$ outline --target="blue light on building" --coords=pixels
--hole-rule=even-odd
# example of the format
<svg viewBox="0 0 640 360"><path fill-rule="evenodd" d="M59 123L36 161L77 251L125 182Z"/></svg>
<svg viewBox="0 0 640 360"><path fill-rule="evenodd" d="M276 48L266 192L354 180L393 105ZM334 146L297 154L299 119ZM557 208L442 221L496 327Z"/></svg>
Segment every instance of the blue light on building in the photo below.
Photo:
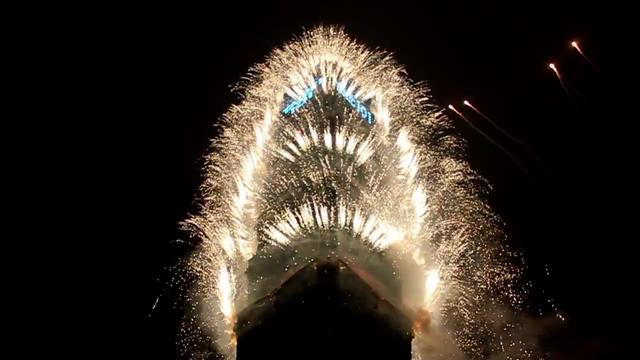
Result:
<svg viewBox="0 0 640 360"><path fill-rule="evenodd" d="M336 84L336 89L355 110L371 125L374 121L374 115L368 110L367 106L352 95L347 93L345 85L341 83ZM302 98L290 102L281 112L285 115L290 115L294 113L304 106L314 95L317 86L318 85L322 86L326 80L323 77L316 80L317 85L313 86L306 89Z"/></svg>
<svg viewBox="0 0 640 360"><path fill-rule="evenodd" d="M373 120L374 118L372 113L368 110L366 106L352 95L347 93L344 84L337 84L337 90L357 112L359 112L361 115L370 125L373 124Z"/></svg>
<svg viewBox="0 0 640 360"><path fill-rule="evenodd" d="M283 114L288 115L292 114L298 110L309 100L313 97L315 89L315 87L311 87L306 90L305 91L304 95L301 99L295 100L290 103L282 110Z"/></svg>

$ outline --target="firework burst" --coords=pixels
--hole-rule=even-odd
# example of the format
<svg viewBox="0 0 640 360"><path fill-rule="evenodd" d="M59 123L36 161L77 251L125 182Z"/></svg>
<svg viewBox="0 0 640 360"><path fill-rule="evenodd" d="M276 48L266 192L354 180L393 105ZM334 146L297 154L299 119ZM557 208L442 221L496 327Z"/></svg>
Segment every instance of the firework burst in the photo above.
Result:
<svg viewBox="0 0 640 360"><path fill-rule="evenodd" d="M329 257L352 263L381 279L419 290L403 292L397 296L415 321L413 350L415 359L439 354L438 346L423 346L437 332L450 334L458 350L473 357L502 350L494 317L496 307L516 310L521 302L517 285L518 268L511 265L512 256L502 245L501 224L485 201L487 184L464 160L464 144L441 109L432 103L427 88L411 83L388 53L370 50L350 39L341 29L321 27L274 51L265 62L254 67L240 89L244 99L223 116L224 134L214 141L208 160L200 210L184 222L197 240L197 249L188 261L187 270L196 280L186 296L191 306L183 326L185 350L192 357L205 356L192 348L201 340L215 341L217 351L230 359L236 357L234 328L237 312L277 286L290 272L316 260Z"/></svg>

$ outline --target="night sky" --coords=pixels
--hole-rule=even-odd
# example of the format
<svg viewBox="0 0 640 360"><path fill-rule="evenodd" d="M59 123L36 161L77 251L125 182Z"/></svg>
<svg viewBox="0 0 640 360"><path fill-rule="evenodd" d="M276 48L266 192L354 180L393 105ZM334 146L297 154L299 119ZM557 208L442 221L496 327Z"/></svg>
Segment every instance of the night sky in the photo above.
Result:
<svg viewBox="0 0 640 360"><path fill-rule="evenodd" d="M619 37L629 25L615 20L626 10L610 6L584 4L509 6L493 4L403 5L395 0L381 7L372 3L337 5L320 1L264 6L244 2L205 9L150 9L122 46L118 60L126 66L130 82L121 84L128 101L136 104L128 115L136 151L128 158L125 180L131 195L120 205L137 216L127 239L135 250L135 276L129 276L139 295L123 297L142 326L137 339L126 346L136 346L141 359L174 359L175 315L180 312L172 309L171 290L151 312L156 297L166 288L171 275L167 269L190 248L174 240L187 238L177 224L196 208L197 189L202 180L201 169L210 139L218 135L217 120L230 105L240 103L239 95L231 92L231 87L274 48L318 24L343 26L349 35L370 47L391 51L413 81L426 81L437 104L463 109L462 100L467 99L505 129L528 144L543 159L543 165L480 118L465 110L470 119L523 161L530 173L525 174L504 155L454 114L448 113L467 142L470 163L493 185L491 204L504 221L510 246L522 252L527 265L526 273L534 288L530 304L533 317L542 308L542 319L554 319L555 312L546 301L551 298L567 321L539 321L541 347L558 359L620 358L624 346L635 284L627 280L635 234L624 229L633 223L634 206L632 185L634 181L630 124L635 118L631 111L619 109L624 75L620 60L628 55ZM569 99L547 65L553 60L571 87L573 101ZM596 71L568 45L574 39L601 70ZM134 349L122 348L122 359Z"/></svg>

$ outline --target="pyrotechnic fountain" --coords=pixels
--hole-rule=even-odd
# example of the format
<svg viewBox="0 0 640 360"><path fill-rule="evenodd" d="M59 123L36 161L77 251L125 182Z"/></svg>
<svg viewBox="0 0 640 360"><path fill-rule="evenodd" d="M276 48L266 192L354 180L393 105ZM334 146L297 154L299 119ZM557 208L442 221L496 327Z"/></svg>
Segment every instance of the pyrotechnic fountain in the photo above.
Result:
<svg viewBox="0 0 640 360"><path fill-rule="evenodd" d="M413 355L416 359L447 351L437 345L446 341L461 353L477 356L509 346L524 347L497 334L495 309L517 309L521 301L516 281L520 272L502 243L501 223L485 201L488 185L464 160L464 144L441 109L432 103L426 86L413 85L388 53L368 50L338 29L320 27L274 51L265 62L254 67L242 86L243 100L223 115L224 134L214 141L208 161L200 211L184 223L199 241L195 252L188 262L188 271L198 279L187 296L194 311L185 319L183 344L187 347L197 339L213 339L218 350L230 359L236 357L234 326L237 312L265 294L296 269L318 259L333 258L353 264L381 282L398 284L402 289L396 298L415 320Z"/></svg>

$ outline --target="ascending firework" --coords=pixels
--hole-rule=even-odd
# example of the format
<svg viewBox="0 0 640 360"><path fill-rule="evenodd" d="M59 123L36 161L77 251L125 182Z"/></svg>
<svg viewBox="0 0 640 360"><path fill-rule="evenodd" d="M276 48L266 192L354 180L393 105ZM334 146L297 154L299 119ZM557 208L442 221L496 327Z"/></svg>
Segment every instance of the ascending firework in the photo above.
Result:
<svg viewBox="0 0 640 360"><path fill-rule="evenodd" d="M575 49L576 49L583 59L584 59L591 65L593 69L599 72L600 71L598 67L585 55L583 51L580 47L577 41L572 41L571 43L571 47Z"/></svg>
<svg viewBox="0 0 640 360"><path fill-rule="evenodd" d="M580 54L581 55L586 58L583 52L579 46L577 42L578 41L573 41L570 43L571 47L575 48Z"/></svg>
<svg viewBox="0 0 640 360"><path fill-rule="evenodd" d="M185 295L191 304L183 328L183 351L193 358L207 357L206 347L199 347L202 341L215 341L217 350L228 358L235 358L235 314L280 284L287 273L319 259L336 258L352 263L383 282L398 283L408 290L396 295L415 320L413 353L415 359L445 353L436 339L450 333L458 350L473 356L502 351L504 340L515 325L502 320L497 311L516 311L522 304L516 281L520 271L512 264L513 256L501 246L500 221L485 202L487 185L462 157L464 145L441 110L431 103L426 88L412 85L388 53L367 50L335 28L319 28L273 52L266 62L255 66L243 88L243 101L224 115L224 134L213 143L202 193L201 210L184 223L198 241L197 249L188 262L189 273L196 276L195 286ZM512 337L508 354L520 358L531 354L522 342Z"/></svg>
<svg viewBox="0 0 640 360"><path fill-rule="evenodd" d="M554 63L549 63L548 65L551 70L553 71L560 83L565 93L572 102L574 102L573 98L570 93L565 82L565 81L560 74L558 69Z"/></svg>

